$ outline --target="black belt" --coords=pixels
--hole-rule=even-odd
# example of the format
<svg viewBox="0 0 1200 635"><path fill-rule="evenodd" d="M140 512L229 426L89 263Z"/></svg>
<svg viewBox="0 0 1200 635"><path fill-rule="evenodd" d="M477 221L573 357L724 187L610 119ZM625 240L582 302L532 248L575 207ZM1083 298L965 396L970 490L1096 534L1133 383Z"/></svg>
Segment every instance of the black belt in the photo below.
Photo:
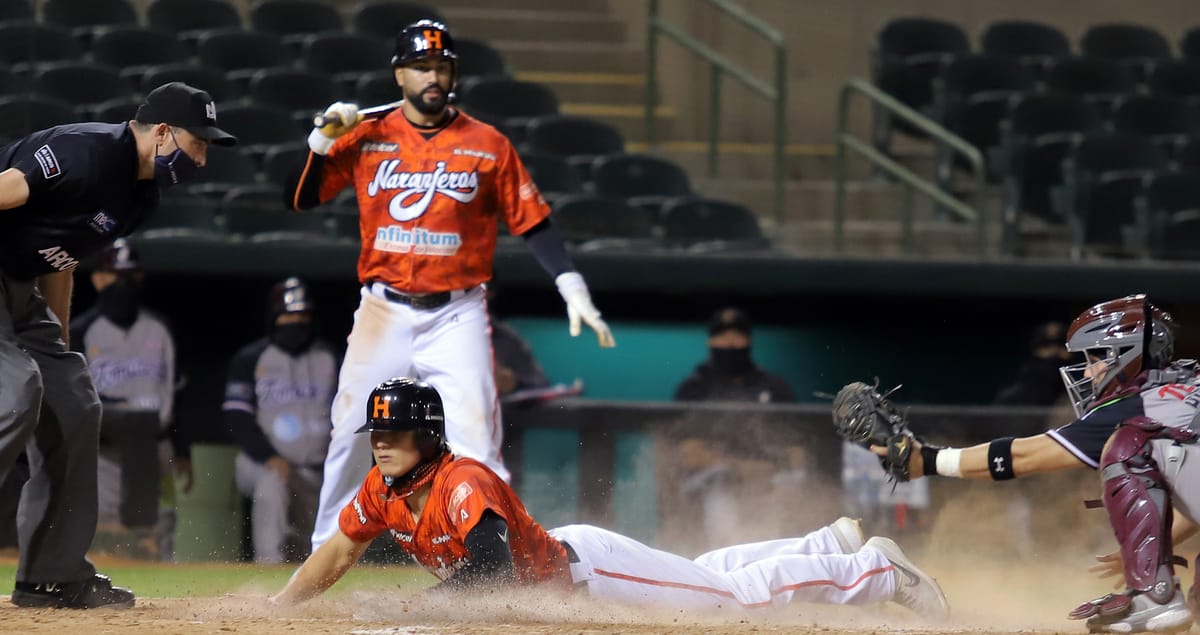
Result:
<svg viewBox="0 0 1200 635"><path fill-rule="evenodd" d="M430 310L437 309L447 304L452 299L452 292L448 291L437 293L414 295L404 294L383 286L383 294L386 299L390 301L410 306L415 309L424 310Z"/></svg>
<svg viewBox="0 0 1200 635"><path fill-rule="evenodd" d="M577 554L573 548L569 543L559 540L560 544L562 545L566 552L569 563L573 564L581 562Z"/></svg>

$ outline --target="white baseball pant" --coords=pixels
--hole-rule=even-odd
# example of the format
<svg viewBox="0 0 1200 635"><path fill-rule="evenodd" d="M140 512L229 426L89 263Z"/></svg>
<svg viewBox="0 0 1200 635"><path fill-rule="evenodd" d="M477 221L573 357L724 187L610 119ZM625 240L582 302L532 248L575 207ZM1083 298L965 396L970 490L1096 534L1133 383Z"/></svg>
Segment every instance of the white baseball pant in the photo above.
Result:
<svg viewBox="0 0 1200 635"><path fill-rule="evenodd" d="M570 565L574 582L586 582L589 596L601 600L651 607L666 607L682 609L710 609L782 607L792 601L839 604L865 604L891 601L897 587L893 567L884 554L867 546L852 554L843 554L833 533L827 526L801 537L737 545L708 552L693 560L653 548L619 534L589 525L569 525L548 531L554 537L571 545L581 561Z"/></svg>
<svg viewBox="0 0 1200 635"><path fill-rule="evenodd" d="M432 384L441 396L445 411L447 440L454 453L481 461L507 482L511 478L500 453L502 435L485 293L483 286L454 294L450 302L438 309L424 310L387 300L378 286L363 287L340 373L337 393L331 408L333 431L326 459L319 508L312 538L313 551L338 532L338 515L358 490L372 463L368 436L354 433L365 423L368 397L372 389L383 381L400 376L414 377Z"/></svg>

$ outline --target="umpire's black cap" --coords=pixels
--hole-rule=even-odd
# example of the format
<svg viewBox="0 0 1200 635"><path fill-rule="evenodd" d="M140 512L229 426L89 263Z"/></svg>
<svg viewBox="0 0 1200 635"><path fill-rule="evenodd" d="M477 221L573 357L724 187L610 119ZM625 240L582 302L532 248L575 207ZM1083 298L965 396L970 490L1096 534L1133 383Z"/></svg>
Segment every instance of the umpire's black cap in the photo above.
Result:
<svg viewBox="0 0 1200 635"><path fill-rule="evenodd" d="M145 101L138 109L134 119L139 122L155 124L162 123L182 128L199 138L216 145L227 146L234 146L237 140L234 136L217 127L216 108L214 100L208 93L181 82L170 82L156 88L147 95Z"/></svg>

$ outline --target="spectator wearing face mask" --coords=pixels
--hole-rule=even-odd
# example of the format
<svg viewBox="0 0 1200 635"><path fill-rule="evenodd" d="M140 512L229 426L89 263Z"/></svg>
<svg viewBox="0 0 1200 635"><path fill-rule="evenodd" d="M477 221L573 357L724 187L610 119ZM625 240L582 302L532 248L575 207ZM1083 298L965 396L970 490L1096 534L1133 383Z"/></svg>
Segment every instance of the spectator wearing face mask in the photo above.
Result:
<svg viewBox="0 0 1200 635"><path fill-rule="evenodd" d="M1066 328L1061 322L1052 321L1037 325L1031 337L1029 347L1029 356L1020 368L1013 382L999 390L994 400L995 405L1032 406L1050 407L1054 405L1064 397L1062 376L1059 369L1070 364L1071 354L1063 344Z"/></svg>
<svg viewBox="0 0 1200 635"><path fill-rule="evenodd" d="M291 277L275 285L271 290L268 320L269 335L243 347L230 363L223 409L225 420L240 450L235 463L237 485L242 494L252 499L251 530L256 563L275 563L304 559L322 485L322 470L331 435L330 409L336 387L338 361L328 345L315 337L314 306L309 289L299 278Z"/></svg>
<svg viewBox="0 0 1200 635"><path fill-rule="evenodd" d="M763 403L795 402L794 393L785 378L760 368L754 361L752 355L751 320L745 312L736 308L725 308L716 312L710 321L708 332L709 357L696 368L676 389L675 399L679 401L745 401Z"/></svg>
<svg viewBox="0 0 1200 635"><path fill-rule="evenodd" d="M88 360L88 369L104 407L98 462L98 523L102 526L153 526L158 556L169 561L172 557L174 525L173 479L179 478L184 491L190 490L192 478L189 447L174 425L173 409L176 384L176 346L170 329L162 317L142 305L143 272L135 248L123 237L97 255L91 279L98 296L94 306L71 321L71 345ZM124 415L150 412L157 416L160 429L147 432ZM159 475L158 482L147 474L135 473L146 464Z"/></svg>

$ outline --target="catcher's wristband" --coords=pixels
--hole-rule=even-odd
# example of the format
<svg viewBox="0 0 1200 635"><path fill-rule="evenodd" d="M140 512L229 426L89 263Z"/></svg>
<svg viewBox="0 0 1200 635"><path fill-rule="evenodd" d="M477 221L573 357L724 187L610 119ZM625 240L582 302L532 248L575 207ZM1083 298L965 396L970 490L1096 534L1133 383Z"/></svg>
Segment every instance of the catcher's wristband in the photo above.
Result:
<svg viewBox="0 0 1200 635"><path fill-rule="evenodd" d="M960 464L962 450L949 448L938 448L926 445L921 447L921 452L923 467L923 475L928 476L938 475L949 477L962 477Z"/></svg>

